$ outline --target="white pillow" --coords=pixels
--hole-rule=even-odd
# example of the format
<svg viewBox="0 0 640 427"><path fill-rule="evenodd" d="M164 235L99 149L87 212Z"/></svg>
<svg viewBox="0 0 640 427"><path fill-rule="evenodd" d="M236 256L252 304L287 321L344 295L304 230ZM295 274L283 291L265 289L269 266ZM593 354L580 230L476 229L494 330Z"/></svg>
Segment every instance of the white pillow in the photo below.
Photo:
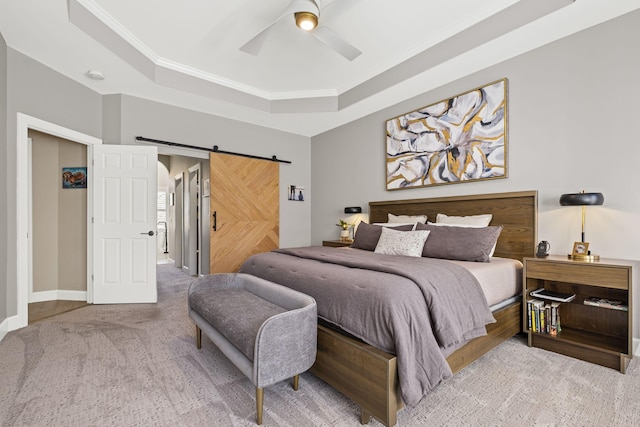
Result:
<svg viewBox="0 0 640 427"><path fill-rule="evenodd" d="M438 213L436 217L436 223L449 225L460 226L474 226L481 227L488 226L492 219L492 214L486 214L466 216L449 216L444 214Z"/></svg>
<svg viewBox="0 0 640 427"><path fill-rule="evenodd" d="M385 227L396 227L404 225L409 225L413 226L413 230L415 230L416 222L406 222L402 223L400 222L396 223L389 222L385 223L374 223L371 225L375 225Z"/></svg>
<svg viewBox="0 0 640 427"><path fill-rule="evenodd" d="M400 255L416 257L421 257L425 243L430 232L429 230L411 231L399 231L382 227L380 238L374 251L376 253L392 255Z"/></svg>
<svg viewBox="0 0 640 427"><path fill-rule="evenodd" d="M415 216L407 215L395 215L388 212L388 223L426 223L427 219L427 215L413 215Z"/></svg>

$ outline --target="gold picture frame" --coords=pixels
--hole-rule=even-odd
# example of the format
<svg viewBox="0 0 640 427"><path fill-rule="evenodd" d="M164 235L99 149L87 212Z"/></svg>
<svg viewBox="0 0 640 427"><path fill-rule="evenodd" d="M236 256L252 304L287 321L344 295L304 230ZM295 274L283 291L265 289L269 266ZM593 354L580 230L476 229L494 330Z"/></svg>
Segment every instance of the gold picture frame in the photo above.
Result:
<svg viewBox="0 0 640 427"><path fill-rule="evenodd" d="M494 179L506 178L508 167L508 141L507 122L508 80L504 78L421 108L386 121L386 191Z"/></svg>
<svg viewBox="0 0 640 427"><path fill-rule="evenodd" d="M574 242L572 252L572 256L583 257L588 255L589 253L588 249L589 247L589 243L587 242Z"/></svg>

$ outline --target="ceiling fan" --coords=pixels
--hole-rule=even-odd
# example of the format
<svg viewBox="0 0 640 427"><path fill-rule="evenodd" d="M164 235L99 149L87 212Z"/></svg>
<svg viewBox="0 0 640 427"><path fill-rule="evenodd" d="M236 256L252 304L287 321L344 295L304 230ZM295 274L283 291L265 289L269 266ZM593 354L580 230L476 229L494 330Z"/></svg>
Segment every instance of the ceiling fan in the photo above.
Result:
<svg viewBox="0 0 640 427"><path fill-rule="evenodd" d="M320 15L320 0L292 0L289 4L275 20L267 25L261 30L251 39L240 48L241 51L254 55L258 55L270 31L277 22L287 17L293 17L298 27L303 30L308 31L317 39L350 61L361 55L361 51L353 46L336 33L326 26L318 26ZM333 2L331 1L325 1L325 5Z"/></svg>

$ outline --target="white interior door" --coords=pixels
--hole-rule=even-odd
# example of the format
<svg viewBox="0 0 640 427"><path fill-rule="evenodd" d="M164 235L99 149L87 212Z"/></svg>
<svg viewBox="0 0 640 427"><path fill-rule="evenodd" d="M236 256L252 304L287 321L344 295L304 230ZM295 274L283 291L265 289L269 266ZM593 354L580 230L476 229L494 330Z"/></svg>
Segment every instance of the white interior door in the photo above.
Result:
<svg viewBox="0 0 640 427"><path fill-rule="evenodd" d="M157 303L156 272L156 231L157 213L156 209L157 185L157 147L149 147L110 145L98 145L93 148L93 177L94 181L93 204L93 302L97 304L112 303Z"/></svg>

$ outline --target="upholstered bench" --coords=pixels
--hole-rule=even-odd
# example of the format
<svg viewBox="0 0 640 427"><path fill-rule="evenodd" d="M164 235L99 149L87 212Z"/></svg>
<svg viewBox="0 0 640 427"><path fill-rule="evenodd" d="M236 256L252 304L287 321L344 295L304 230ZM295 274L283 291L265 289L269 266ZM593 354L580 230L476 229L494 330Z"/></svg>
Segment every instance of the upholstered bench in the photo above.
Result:
<svg viewBox="0 0 640 427"><path fill-rule="evenodd" d="M310 296L251 275L239 273L235 274L215 274L197 278L190 285L188 293L188 307L189 315L196 325L196 345L200 350L202 331L241 372L251 380L256 388L257 423L262 425L264 387L268 386L288 378L293 378L293 389L298 390L299 374L309 369L315 361L317 341L317 310L315 300Z"/></svg>

